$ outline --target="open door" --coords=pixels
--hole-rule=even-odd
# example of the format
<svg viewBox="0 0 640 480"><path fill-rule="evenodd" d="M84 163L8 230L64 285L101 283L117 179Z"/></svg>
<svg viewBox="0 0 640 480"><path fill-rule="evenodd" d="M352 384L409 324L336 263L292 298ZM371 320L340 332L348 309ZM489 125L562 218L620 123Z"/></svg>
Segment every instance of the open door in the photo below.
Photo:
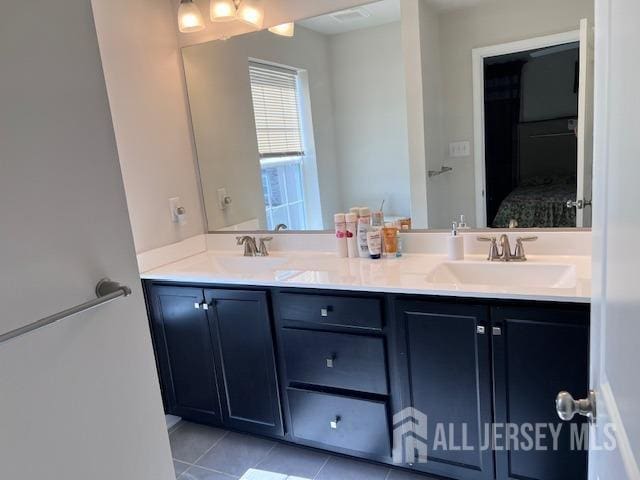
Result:
<svg viewBox="0 0 640 480"><path fill-rule="evenodd" d="M593 29L588 19L582 19L580 23L580 54L579 77L577 142L577 187L575 207L576 211L576 227L590 227L592 220L592 210L591 206L593 170L593 112L594 106L593 102L594 84L594 40Z"/></svg>
<svg viewBox="0 0 640 480"><path fill-rule="evenodd" d="M175 480L141 283L138 272L113 128L90 3L86 0L3 2L0 17L0 203L3 207L0 219L0 477L4 479L101 480ZM131 287L131 295L126 298L110 284L98 281L106 277Z"/></svg>
<svg viewBox="0 0 640 480"><path fill-rule="evenodd" d="M581 413L592 414L589 451L589 480L640 480L640 415L638 408L640 393L640 376L637 370L640 363L640 298L637 279L640 263L637 244L640 227L640 211L636 206L639 198L638 179L640 175L640 134L629 125L640 125L640 95L634 94L640 81L640 55L632 54L634 46L640 45L640 31L637 27L637 20L640 16L640 3L636 0L601 0L596 3L597 34L595 49L596 56L595 83L594 175L597 180L594 185L593 238L593 294L591 332L591 379L592 397L579 403L560 402L559 413L579 408Z"/></svg>

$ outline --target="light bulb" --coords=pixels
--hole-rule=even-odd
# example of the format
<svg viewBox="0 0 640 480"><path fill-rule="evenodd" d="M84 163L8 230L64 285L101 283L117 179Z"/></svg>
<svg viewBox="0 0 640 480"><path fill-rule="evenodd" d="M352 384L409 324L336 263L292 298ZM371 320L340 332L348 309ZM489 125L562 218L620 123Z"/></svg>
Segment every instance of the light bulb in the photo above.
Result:
<svg viewBox="0 0 640 480"><path fill-rule="evenodd" d="M234 0L211 0L210 5L210 14L211 20L216 22L229 21L236 19L237 13L237 8L235 4Z"/></svg>
<svg viewBox="0 0 640 480"><path fill-rule="evenodd" d="M242 0L239 6L237 15L240 20L253 26L259 29L263 28L264 18L264 7L261 0Z"/></svg>
<svg viewBox="0 0 640 480"><path fill-rule="evenodd" d="M268 29L271 33L282 36L287 37L293 37L294 35L295 24L292 22L286 23L275 26Z"/></svg>
<svg viewBox="0 0 640 480"><path fill-rule="evenodd" d="M183 33L188 33L200 31L205 28L203 17L197 5L191 0L181 0L178 12L179 31Z"/></svg>

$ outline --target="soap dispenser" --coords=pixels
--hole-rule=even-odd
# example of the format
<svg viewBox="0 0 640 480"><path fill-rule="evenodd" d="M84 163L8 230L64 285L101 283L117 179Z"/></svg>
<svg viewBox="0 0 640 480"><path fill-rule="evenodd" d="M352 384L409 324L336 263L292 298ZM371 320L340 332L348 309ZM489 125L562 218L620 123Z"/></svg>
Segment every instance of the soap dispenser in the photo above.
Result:
<svg viewBox="0 0 640 480"><path fill-rule="evenodd" d="M448 259L453 261L460 260L464 260L464 238L458 234L458 226L456 222L453 222L452 225L451 235L448 239Z"/></svg>

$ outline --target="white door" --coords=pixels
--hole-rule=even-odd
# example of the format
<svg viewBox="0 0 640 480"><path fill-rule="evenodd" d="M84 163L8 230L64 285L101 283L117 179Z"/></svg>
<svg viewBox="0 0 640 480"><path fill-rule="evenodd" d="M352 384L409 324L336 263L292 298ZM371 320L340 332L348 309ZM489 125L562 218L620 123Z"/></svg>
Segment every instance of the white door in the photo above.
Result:
<svg viewBox="0 0 640 480"><path fill-rule="evenodd" d="M640 376L637 369L640 362L640 291L638 287L640 219L638 179L640 175L640 135L637 127L640 123L640 56L636 51L640 43L640 32L637 23L640 18L640 3L636 0L596 0L595 132L594 230L594 272L591 339L591 385L596 394L597 416L592 430L589 460L589 480L640 480ZM612 431L616 446L612 450L611 435Z"/></svg>
<svg viewBox="0 0 640 480"><path fill-rule="evenodd" d="M133 295L0 344L0 476L4 479L51 480L169 480L174 478L156 371L139 278L96 36L89 0L31 0L2 2L0 17L0 320L0 335L96 297L93 289L103 276L130 285Z"/></svg>
<svg viewBox="0 0 640 480"><path fill-rule="evenodd" d="M593 145L593 125L594 53L594 46L593 29L587 18L580 21L580 52L578 110L577 149L577 187L576 198L577 202L576 217L576 227L590 227L592 219L592 210L589 205L592 199Z"/></svg>

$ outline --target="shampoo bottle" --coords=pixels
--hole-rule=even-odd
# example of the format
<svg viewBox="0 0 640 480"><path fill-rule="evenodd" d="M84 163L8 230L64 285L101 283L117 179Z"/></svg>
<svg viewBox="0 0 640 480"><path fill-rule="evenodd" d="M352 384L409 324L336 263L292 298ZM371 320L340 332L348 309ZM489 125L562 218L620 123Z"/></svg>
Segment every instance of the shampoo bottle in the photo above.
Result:
<svg viewBox="0 0 640 480"><path fill-rule="evenodd" d="M335 230L336 240L336 253L338 257L342 258L346 258L348 255L347 234L345 218L345 214L340 213L334 215Z"/></svg>
<svg viewBox="0 0 640 480"><path fill-rule="evenodd" d="M452 227L451 234L448 239L448 260L464 260L464 238L458 234L458 228L457 224L453 221Z"/></svg>
<svg viewBox="0 0 640 480"><path fill-rule="evenodd" d="M367 235L371 225L371 214L369 208L364 207L359 210L358 226L357 231L358 250L360 258L369 258L370 254L369 253Z"/></svg>
<svg viewBox="0 0 640 480"><path fill-rule="evenodd" d="M359 258L357 236L357 226L358 214L350 213L346 215L346 234L348 253L348 258Z"/></svg>

